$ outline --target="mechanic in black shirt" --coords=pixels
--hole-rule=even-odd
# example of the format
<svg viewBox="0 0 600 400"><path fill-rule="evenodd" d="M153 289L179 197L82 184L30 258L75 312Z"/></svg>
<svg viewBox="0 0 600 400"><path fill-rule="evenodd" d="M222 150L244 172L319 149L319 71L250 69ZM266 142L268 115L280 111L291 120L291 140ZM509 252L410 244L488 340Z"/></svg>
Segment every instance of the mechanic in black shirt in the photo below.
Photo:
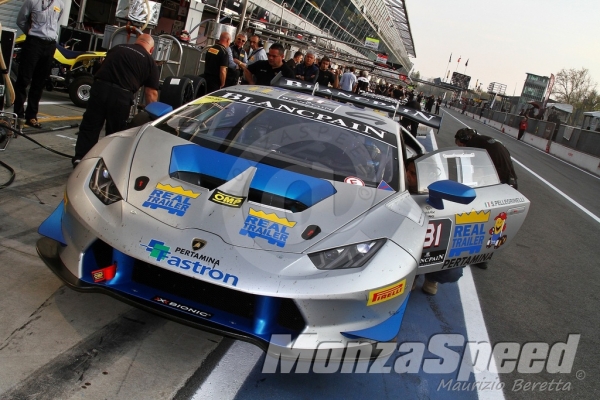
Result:
<svg viewBox="0 0 600 400"><path fill-rule="evenodd" d="M268 60L257 61L254 63L244 68L244 75L245 79L249 84L266 85L270 85L273 78L281 71L284 77L290 78L294 78L294 72L287 65L283 63L283 59L285 51L284 47L278 43L274 43L269 49L267 56Z"/></svg>
<svg viewBox="0 0 600 400"><path fill-rule="evenodd" d="M226 80L228 65L228 56L226 48L231 44L231 35L227 32L222 32L220 35L219 41L217 42L207 50L205 61L205 69L203 75L206 81L207 88L207 92L210 93L222 88L226 85Z"/></svg>
<svg viewBox="0 0 600 400"><path fill-rule="evenodd" d="M331 63L329 57L325 56L321 59L320 64L319 76L318 74L317 81L321 87L328 87L330 83L332 87L337 89L339 87L337 70L333 70L329 69Z"/></svg>
<svg viewBox="0 0 600 400"><path fill-rule="evenodd" d="M90 97L80 126L75 149L75 155L72 160L74 168L91 148L98 142L100 132L106 120L106 136L125 129L135 94L141 86L145 86L145 100L147 105L158 100L159 76L159 70L151 54L154 49L154 41L151 35L141 34L134 44L124 44L116 46L109 50L105 59L95 76L95 80L90 92Z"/></svg>
<svg viewBox="0 0 600 400"><path fill-rule="evenodd" d="M501 142L491 137L478 134L476 130L468 128L464 128L457 131L455 138L456 145L462 147L473 147L487 150L490 157L495 166L501 183L509 184L517 190L517 178L509 151L506 148Z"/></svg>

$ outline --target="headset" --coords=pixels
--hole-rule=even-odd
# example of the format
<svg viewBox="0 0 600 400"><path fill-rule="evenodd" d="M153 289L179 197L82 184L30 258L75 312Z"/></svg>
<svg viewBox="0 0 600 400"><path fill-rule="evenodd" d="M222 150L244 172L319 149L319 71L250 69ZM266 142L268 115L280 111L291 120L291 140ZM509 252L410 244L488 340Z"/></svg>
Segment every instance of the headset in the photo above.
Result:
<svg viewBox="0 0 600 400"><path fill-rule="evenodd" d="M474 136L478 134L476 130L475 129L467 128L463 128L459 130L458 130L455 136L455 140L457 140L463 144L465 144Z"/></svg>

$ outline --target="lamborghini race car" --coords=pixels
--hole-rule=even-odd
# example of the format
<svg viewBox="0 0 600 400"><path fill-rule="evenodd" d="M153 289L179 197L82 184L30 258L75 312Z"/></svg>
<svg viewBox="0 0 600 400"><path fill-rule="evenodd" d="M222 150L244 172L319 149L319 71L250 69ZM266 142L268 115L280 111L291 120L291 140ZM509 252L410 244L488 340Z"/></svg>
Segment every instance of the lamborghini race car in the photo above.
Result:
<svg viewBox="0 0 600 400"><path fill-rule="evenodd" d="M422 156L416 164L420 193L409 194L405 181L404 159L411 154L424 154L424 146L402 130L393 117L406 116L439 129L439 117L403 108L397 104L283 78L277 87L245 86L229 87L197 99L141 127L119 132L100 141L81 162L68 179L63 202L40 227L39 255L58 277L76 291L102 292L177 321L254 343L264 349L305 349L342 348L349 343L373 343L392 340L397 336L415 275L488 260L516 234L527 213L529 201L508 185L500 184L492 162L484 150L465 148L442 149Z"/></svg>

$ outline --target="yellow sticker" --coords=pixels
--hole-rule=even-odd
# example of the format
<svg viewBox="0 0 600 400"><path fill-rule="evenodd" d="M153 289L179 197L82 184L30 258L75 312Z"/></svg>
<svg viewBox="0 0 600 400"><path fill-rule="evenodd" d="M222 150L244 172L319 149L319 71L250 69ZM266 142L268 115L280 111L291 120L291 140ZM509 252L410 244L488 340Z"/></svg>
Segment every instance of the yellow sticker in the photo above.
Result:
<svg viewBox="0 0 600 400"><path fill-rule="evenodd" d="M404 279L399 282L383 288L370 291L367 306L369 306L387 301L399 296L404 292L406 280Z"/></svg>
<svg viewBox="0 0 600 400"><path fill-rule="evenodd" d="M60 12L61 10L59 7L55 6L53 8L55 12Z"/></svg>
<svg viewBox="0 0 600 400"><path fill-rule="evenodd" d="M209 53L217 55L219 52L219 50L215 48L210 48L208 51Z"/></svg>
<svg viewBox="0 0 600 400"><path fill-rule="evenodd" d="M192 102L191 104L197 105L198 104L214 103L221 102L231 102L231 100L220 97L214 96L206 96L199 98Z"/></svg>

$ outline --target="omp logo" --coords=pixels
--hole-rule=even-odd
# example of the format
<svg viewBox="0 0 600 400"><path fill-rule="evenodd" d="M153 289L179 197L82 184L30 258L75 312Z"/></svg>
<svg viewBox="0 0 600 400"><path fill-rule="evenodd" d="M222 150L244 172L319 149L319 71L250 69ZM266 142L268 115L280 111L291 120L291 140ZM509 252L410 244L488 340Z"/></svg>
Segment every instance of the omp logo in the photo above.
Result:
<svg viewBox="0 0 600 400"><path fill-rule="evenodd" d="M170 246L165 246L164 242L162 242L152 239L147 246L145 245L147 251L150 252L150 257L154 258L158 261L164 260L170 253Z"/></svg>
<svg viewBox="0 0 600 400"><path fill-rule="evenodd" d="M209 198L210 201L226 206L234 208L240 208L246 197L234 196L226 193L216 189L213 193Z"/></svg>
<svg viewBox="0 0 600 400"><path fill-rule="evenodd" d="M367 306L369 306L390 300L400 295L404 292L406 280L405 279L397 283L380 289L374 290L369 292L369 296Z"/></svg>
<svg viewBox="0 0 600 400"><path fill-rule="evenodd" d="M491 211L484 212L483 210L478 212L477 213L474 209L470 212L460 214L456 214L455 218L457 224L477 223L488 222L491 212Z"/></svg>

